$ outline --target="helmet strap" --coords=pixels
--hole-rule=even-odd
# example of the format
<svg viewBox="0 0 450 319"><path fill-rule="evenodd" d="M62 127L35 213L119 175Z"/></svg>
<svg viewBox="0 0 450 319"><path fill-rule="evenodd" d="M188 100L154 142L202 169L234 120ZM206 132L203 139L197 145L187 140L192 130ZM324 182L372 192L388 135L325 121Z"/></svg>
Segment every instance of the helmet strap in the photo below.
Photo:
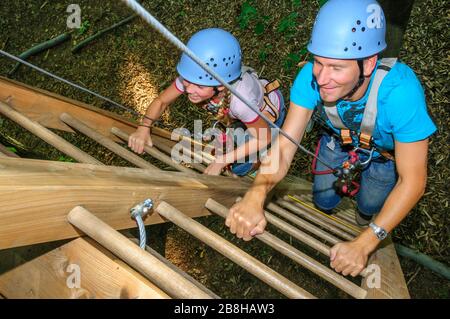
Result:
<svg viewBox="0 0 450 319"><path fill-rule="evenodd" d="M365 79L364 76L364 67L363 63L364 61L363 59L359 59L355 61L357 62L359 69L359 78L357 83L349 93L343 97L348 99L351 98L362 85L363 84Z"/></svg>
<svg viewBox="0 0 450 319"><path fill-rule="evenodd" d="M217 86L214 86L213 88L214 92L214 96L218 96L220 93L220 92Z"/></svg>

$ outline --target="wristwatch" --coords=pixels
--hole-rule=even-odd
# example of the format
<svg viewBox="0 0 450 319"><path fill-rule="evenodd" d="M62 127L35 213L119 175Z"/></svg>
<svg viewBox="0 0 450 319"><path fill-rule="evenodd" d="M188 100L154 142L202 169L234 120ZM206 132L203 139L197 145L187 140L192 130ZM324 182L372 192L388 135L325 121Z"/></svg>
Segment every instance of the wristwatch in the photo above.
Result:
<svg viewBox="0 0 450 319"><path fill-rule="evenodd" d="M377 237L380 241L385 239L386 238L388 234L386 230L383 228L379 226L372 222L369 225L369 226L373 231Z"/></svg>

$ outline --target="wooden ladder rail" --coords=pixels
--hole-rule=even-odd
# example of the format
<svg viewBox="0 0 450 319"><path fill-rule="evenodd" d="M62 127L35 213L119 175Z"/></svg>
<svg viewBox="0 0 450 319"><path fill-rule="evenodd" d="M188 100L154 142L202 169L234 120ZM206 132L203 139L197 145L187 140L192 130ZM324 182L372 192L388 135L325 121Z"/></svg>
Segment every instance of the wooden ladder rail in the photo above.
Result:
<svg viewBox="0 0 450 319"><path fill-rule="evenodd" d="M89 137L98 143L102 145L117 155L140 168L143 168L153 170L158 170L160 169L135 154L127 150L109 138L99 133L82 122L73 117L67 113L62 113L60 116L61 121L62 121L78 131Z"/></svg>
<svg viewBox="0 0 450 319"><path fill-rule="evenodd" d="M0 113L1 113L35 135L39 137L65 154L69 156L82 163L85 163L99 165L105 165L94 158L73 145L43 126L36 122L31 120L19 112L15 110L10 106L4 102L0 102Z"/></svg>

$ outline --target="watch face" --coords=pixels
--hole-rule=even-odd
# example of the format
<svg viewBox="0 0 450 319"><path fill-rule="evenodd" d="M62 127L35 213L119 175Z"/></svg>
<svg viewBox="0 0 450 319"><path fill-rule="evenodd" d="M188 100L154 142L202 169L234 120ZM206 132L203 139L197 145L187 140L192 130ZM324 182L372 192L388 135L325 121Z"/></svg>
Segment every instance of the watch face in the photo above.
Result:
<svg viewBox="0 0 450 319"><path fill-rule="evenodd" d="M383 230L380 230L379 234L378 235L380 240L382 240L386 238L387 236L387 232Z"/></svg>

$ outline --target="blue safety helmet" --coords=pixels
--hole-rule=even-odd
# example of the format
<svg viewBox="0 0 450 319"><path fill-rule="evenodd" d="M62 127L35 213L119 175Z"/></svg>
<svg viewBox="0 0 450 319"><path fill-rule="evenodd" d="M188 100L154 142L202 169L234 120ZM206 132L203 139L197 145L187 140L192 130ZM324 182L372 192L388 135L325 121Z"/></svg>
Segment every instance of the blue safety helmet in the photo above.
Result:
<svg viewBox="0 0 450 319"><path fill-rule="evenodd" d="M208 28L200 31L194 34L187 43L187 47L197 56L210 67L214 70L228 83L237 79L241 74L241 49L238 40L230 33L222 29L216 28ZM177 66L177 70L181 77L192 83L205 86L217 86L222 84L214 78L187 55L183 53Z"/></svg>
<svg viewBox="0 0 450 319"><path fill-rule="evenodd" d="M386 48L385 36L386 30L386 22L383 10L378 2L374 0L329 0L320 10L316 18L313 28L311 39L308 45L309 52L315 55L327 58L344 59L362 59L379 53Z"/></svg>

